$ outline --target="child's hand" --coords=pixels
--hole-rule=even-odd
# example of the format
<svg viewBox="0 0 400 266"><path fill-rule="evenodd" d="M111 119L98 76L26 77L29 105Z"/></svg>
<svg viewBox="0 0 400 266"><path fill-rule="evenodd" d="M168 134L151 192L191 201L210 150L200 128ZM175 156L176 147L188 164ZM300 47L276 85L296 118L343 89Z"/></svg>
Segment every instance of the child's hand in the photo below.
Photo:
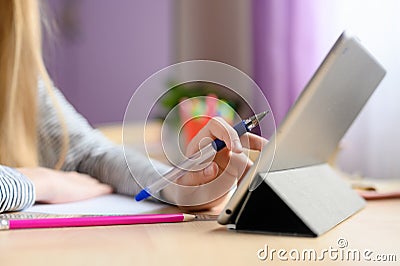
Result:
<svg viewBox="0 0 400 266"><path fill-rule="evenodd" d="M111 193L112 189L109 185L103 184L96 179L88 175L75 172L69 172L59 171L48 168L37 167L33 168L18 168L17 170L23 174L33 182L35 187L36 199L37 202L50 203L62 203L82 200L102 195Z"/></svg>
<svg viewBox="0 0 400 266"><path fill-rule="evenodd" d="M216 138L222 140L226 143L226 147L217 153L213 161L205 168L196 172L189 172L184 176L177 180L178 184L186 186L195 186L205 184L210 182L217 178L223 178L225 182L229 182L228 187L232 187L233 184L243 176L253 163L244 152L243 147L254 150L260 150L267 142L267 140L254 134L247 133L239 138L237 132L226 121L219 117L215 117L209 121L189 143L185 154L189 156L193 154ZM195 210L211 208L219 203L225 197L223 197L206 204L188 208L191 210ZM176 189L175 198L179 197L179 189Z"/></svg>

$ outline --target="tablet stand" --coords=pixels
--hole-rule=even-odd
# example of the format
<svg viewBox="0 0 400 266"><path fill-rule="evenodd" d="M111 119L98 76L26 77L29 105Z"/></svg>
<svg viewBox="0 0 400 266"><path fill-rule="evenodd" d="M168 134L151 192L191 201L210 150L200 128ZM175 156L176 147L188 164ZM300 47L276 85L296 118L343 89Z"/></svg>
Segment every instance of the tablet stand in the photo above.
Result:
<svg viewBox="0 0 400 266"><path fill-rule="evenodd" d="M255 190L248 193L243 203L236 219L235 226L236 230L260 232L276 234L282 234L308 236L316 237L329 230L365 206L365 201L354 192L345 181L341 179L340 175L327 164L320 164L320 165L304 167L296 169L272 172L265 174L259 174L259 178L266 178Z"/></svg>

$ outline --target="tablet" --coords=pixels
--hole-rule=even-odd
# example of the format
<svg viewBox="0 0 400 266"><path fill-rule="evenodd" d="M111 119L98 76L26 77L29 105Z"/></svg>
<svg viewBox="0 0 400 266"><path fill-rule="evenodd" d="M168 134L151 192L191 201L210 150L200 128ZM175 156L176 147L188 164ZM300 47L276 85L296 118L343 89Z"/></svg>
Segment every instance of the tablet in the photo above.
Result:
<svg viewBox="0 0 400 266"><path fill-rule="evenodd" d="M384 69L360 42L357 38L343 31L295 103L289 111L274 135L263 149L254 165L246 174L229 201L219 215L218 220L219 224L235 224L236 217L245 197L249 191L254 189L263 181L259 176L265 177L268 173L287 170L326 163L334 152L339 142L361 110L386 73Z"/></svg>

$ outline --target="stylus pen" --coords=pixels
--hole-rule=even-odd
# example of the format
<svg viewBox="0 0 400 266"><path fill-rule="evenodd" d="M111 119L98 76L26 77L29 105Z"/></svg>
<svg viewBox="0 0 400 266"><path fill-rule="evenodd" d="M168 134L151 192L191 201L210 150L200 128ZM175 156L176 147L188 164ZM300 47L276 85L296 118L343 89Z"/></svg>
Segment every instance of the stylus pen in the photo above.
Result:
<svg viewBox="0 0 400 266"><path fill-rule="evenodd" d="M20 219L0 219L0 230L20 229L41 228L77 227L92 226L122 225L142 224L161 223L166 223L190 221L196 219L195 215L179 213L172 214L149 214L114 216L96 216L74 217L42 218Z"/></svg>
<svg viewBox="0 0 400 266"><path fill-rule="evenodd" d="M165 174L164 174L162 178L140 191L135 197L136 201L140 201L145 199L157 193L182 176L186 173L207 160L211 158L219 151L225 147L226 145L222 140L216 139L215 140L185 160L177 166L173 168ZM240 137L247 132L249 132L258 125L261 120L270 112L268 110L263 112L255 115L238 123L234 127L234 128Z"/></svg>

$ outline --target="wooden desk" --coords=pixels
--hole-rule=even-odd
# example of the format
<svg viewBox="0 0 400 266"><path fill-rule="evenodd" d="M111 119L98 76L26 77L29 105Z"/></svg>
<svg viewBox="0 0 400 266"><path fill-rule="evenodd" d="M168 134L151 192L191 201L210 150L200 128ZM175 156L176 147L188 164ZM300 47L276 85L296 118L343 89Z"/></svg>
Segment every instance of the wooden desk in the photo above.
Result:
<svg viewBox="0 0 400 266"><path fill-rule="evenodd" d="M400 200L383 200L368 202L367 207L329 232L317 238L307 238L241 233L228 230L214 221L165 224L75 228L53 229L20 230L0 232L0 259L1 265L271 265L287 263L278 259L261 261L257 257L257 251L266 245L270 248L292 250L314 249L318 251L331 247L338 248L337 240L342 237L348 241L348 248L361 250L368 249L377 254L393 254L397 256L397 263L386 262L381 265L400 265ZM345 264L376 265L372 263L345 261L332 261L327 257L318 265L340 265ZM309 261L298 262L292 261L292 265L302 265L310 263Z"/></svg>

